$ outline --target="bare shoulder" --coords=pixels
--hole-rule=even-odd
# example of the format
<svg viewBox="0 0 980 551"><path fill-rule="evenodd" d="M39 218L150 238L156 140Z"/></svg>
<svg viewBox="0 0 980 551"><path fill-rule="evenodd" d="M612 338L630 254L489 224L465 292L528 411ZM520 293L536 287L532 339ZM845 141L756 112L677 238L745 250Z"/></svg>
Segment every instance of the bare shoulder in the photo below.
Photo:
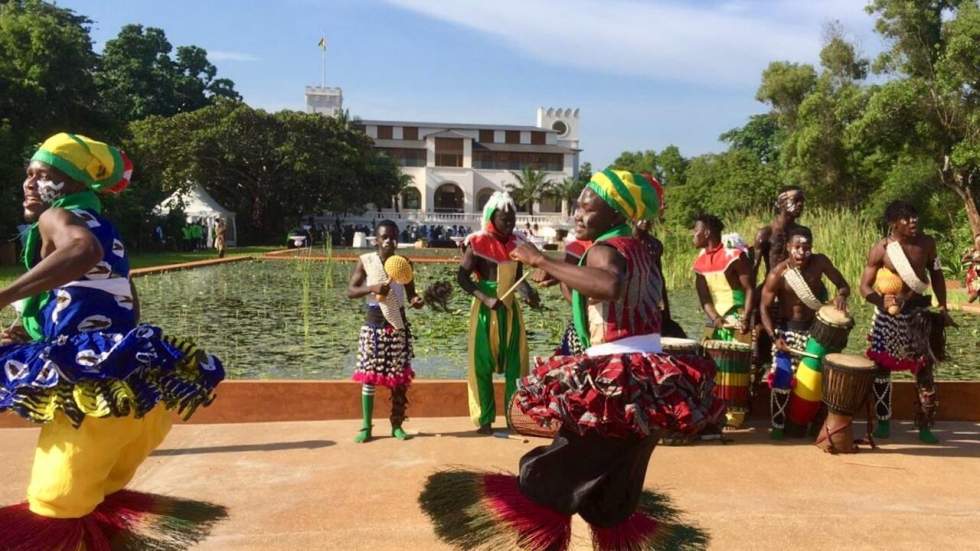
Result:
<svg viewBox="0 0 980 551"><path fill-rule="evenodd" d="M611 265L625 264L625 260L619 252L613 247L604 243L597 243L589 250L586 256L586 265L592 267L605 267Z"/></svg>
<svg viewBox="0 0 980 551"><path fill-rule="evenodd" d="M769 241L772 235L773 231L771 225L767 224L759 229L756 234L756 239L755 237L756 244L760 244Z"/></svg>

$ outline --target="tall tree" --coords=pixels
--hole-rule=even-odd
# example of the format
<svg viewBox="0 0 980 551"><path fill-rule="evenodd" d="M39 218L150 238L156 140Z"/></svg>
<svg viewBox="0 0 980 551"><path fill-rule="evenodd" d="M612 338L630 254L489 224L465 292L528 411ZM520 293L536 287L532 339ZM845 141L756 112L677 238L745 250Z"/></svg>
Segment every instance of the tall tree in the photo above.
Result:
<svg viewBox="0 0 980 551"><path fill-rule="evenodd" d="M518 205L526 205L527 210L529 215L533 215L533 208L534 203L545 197L550 190L551 185L544 172L537 170L532 167L526 167L520 172L511 172L515 179L516 183L507 184L506 187L511 194Z"/></svg>
<svg viewBox="0 0 980 551"><path fill-rule="evenodd" d="M7 197L19 195L20 184L23 180L23 166L36 144L51 134L69 129L73 131L105 138L113 128L112 120L98 109L100 104L92 73L97 60L89 34L90 20L69 10L37 0L12 0L0 3L0 195ZM5 201L0 204L0 231L10 232L20 219L20 208L15 202Z"/></svg>
<svg viewBox="0 0 980 551"><path fill-rule="evenodd" d="M862 139L876 144L876 152L881 156L894 158L897 154L916 156L931 160L935 173L934 186L949 190L962 202L973 234L980 235L980 214L977 203L980 193L980 9L976 0L929 0L918 2L899 0L874 0L868 7L869 12L877 15L876 29L887 41L887 48L875 61L874 69L889 76L889 80L874 90L863 118L855 127L855 132Z"/></svg>
<svg viewBox="0 0 980 551"><path fill-rule="evenodd" d="M742 149L752 152L763 164L779 162L779 155L782 137L776 116L772 113L766 113L751 116L746 124L742 127L731 129L720 135L719 140L728 143L731 148Z"/></svg>
<svg viewBox="0 0 980 551"><path fill-rule="evenodd" d="M587 183L580 179L572 178L564 178L563 180L552 184L550 191L554 196L565 203L566 214L570 215L574 213L574 208L579 196Z"/></svg>
<svg viewBox="0 0 980 551"><path fill-rule="evenodd" d="M332 117L288 111L271 114L237 102L223 100L202 109L169 117L152 116L131 125L133 140L128 146L136 164L142 167L140 178L153 180L166 190L178 189L190 182L199 182L222 204L240 214L240 233L249 242L266 242L277 237L284 228L302 215L330 211L359 211L366 202L380 203L392 196L398 184L398 168L391 160L374 149L369 138L355 128L346 116Z"/></svg>
<svg viewBox="0 0 980 551"><path fill-rule="evenodd" d="M106 42L96 79L106 106L121 119L127 121L138 120L151 115L168 115L195 110L210 104L217 97L240 99L232 82L226 79L216 79L217 69L208 61L206 51L196 46L177 47L176 60L171 55L173 48L162 29L137 25L125 25L115 39Z"/></svg>

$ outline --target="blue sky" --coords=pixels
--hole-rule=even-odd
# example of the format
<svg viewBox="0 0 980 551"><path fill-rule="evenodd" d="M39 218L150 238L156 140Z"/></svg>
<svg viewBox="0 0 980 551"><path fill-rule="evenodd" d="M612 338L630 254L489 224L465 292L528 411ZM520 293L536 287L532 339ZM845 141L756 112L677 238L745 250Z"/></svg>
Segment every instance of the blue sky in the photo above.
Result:
<svg viewBox="0 0 980 551"><path fill-rule="evenodd" d="M57 2L95 20L92 32L98 50L128 22L163 28L172 44L204 46L223 77L231 78L249 105L271 110L304 108L303 86L320 82L319 36L327 36L327 85L341 86L350 114L364 118L476 123L533 124L538 105L581 108L583 160L602 167L610 162L623 150L658 149L676 143L686 157L724 149L717 135L744 122L750 115L766 109L753 99L763 68L774 59L816 63L826 23L837 19L865 55L882 49L861 0L704 0L700 1L562 0L205 0L64 0Z"/></svg>

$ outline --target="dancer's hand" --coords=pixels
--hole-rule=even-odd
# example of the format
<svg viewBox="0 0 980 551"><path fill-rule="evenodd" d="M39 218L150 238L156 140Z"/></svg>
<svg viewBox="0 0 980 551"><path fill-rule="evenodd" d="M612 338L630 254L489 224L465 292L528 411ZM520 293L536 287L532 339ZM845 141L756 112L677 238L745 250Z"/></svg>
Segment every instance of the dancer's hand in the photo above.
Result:
<svg viewBox="0 0 980 551"><path fill-rule="evenodd" d="M414 309L421 309L424 305L424 301L422 297L415 295L410 301L410 307Z"/></svg>
<svg viewBox="0 0 980 551"><path fill-rule="evenodd" d="M738 323L738 329L739 333L743 335L747 334L750 330L750 324L748 318L742 318Z"/></svg>
<svg viewBox="0 0 980 551"><path fill-rule="evenodd" d="M496 310L504 304L496 298L492 297L487 297L482 300L484 306L491 310Z"/></svg>
<svg viewBox="0 0 980 551"><path fill-rule="evenodd" d="M379 284L376 284L368 287L369 290L377 295L383 296L387 295L390 289L390 285L387 283L383 283Z"/></svg>
<svg viewBox="0 0 980 551"><path fill-rule="evenodd" d="M846 314L848 312L847 307L848 296L844 295L838 294L834 301L834 305L836 309Z"/></svg>
<svg viewBox="0 0 980 551"><path fill-rule="evenodd" d="M530 307L535 309L541 307L539 294L532 287L528 293L524 300Z"/></svg>
<svg viewBox="0 0 980 551"><path fill-rule="evenodd" d="M0 332L0 345L16 344L29 342L30 338L23 326L19 325L15 325L10 328Z"/></svg>
<svg viewBox="0 0 980 551"><path fill-rule="evenodd" d="M787 344L783 338L778 338L774 340L774 345L776 348L778 350L785 353L790 353L791 351L790 347Z"/></svg>
<svg viewBox="0 0 980 551"><path fill-rule="evenodd" d="M515 248L510 254L510 258L532 267L537 267L545 258L542 252L532 244L528 243L522 243Z"/></svg>

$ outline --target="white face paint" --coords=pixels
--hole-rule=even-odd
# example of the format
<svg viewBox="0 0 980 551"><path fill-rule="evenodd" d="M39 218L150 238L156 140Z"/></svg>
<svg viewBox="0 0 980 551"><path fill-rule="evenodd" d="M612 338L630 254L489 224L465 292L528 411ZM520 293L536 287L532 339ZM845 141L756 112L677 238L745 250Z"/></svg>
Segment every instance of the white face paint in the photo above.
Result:
<svg viewBox="0 0 980 551"><path fill-rule="evenodd" d="M38 194L43 202L47 203L51 203L61 197L65 184L64 182L58 182L56 183L47 179L37 179L36 183Z"/></svg>

